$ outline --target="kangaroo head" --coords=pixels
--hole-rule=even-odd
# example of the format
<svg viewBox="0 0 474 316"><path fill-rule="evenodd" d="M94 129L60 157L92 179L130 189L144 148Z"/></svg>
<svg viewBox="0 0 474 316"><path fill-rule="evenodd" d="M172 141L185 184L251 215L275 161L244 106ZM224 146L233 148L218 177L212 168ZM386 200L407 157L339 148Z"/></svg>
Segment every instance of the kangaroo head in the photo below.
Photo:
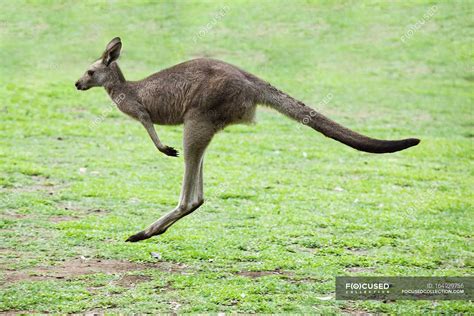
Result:
<svg viewBox="0 0 474 316"><path fill-rule="evenodd" d="M116 37L108 43L104 52L100 58L90 65L84 74L75 84L76 88L79 90L87 90L91 88L91 87L104 86L106 83L114 81L116 77L114 67L111 67L111 64L117 60L120 55L122 45L120 37Z"/></svg>

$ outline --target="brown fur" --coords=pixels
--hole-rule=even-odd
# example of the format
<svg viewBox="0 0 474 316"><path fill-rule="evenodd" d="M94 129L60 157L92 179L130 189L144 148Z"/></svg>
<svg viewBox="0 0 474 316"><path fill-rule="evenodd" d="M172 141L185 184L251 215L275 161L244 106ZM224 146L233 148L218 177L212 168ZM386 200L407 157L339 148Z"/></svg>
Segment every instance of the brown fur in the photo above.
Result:
<svg viewBox="0 0 474 316"><path fill-rule="evenodd" d="M95 86L103 86L121 111L142 123L158 150L170 156L178 156L177 150L162 144L154 128L154 124L167 125L185 124L183 141L185 161L185 172L180 201L176 209L162 217L147 229L130 237L127 241L138 241L162 233L177 220L198 208L203 202L202 166L204 152L216 132L231 124L253 122L257 104L267 105L288 116L309 126L325 135L361 151L376 153L382 153L398 151L419 144L419 139L410 139L390 141L373 139L350 130L329 119L255 76L227 63L221 61L205 58L191 60L161 71L139 81L126 81L116 61L119 57L122 44L120 38L114 38L107 46L101 58L90 66L88 70L76 83L78 90L86 90Z"/></svg>

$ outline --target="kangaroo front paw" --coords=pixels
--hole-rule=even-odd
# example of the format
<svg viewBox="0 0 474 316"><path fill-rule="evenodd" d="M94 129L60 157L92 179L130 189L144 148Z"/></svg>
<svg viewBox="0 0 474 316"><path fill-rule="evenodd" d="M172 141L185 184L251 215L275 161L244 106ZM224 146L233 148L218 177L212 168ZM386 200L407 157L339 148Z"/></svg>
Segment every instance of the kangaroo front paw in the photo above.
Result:
<svg viewBox="0 0 474 316"><path fill-rule="evenodd" d="M160 151L169 156L176 157L180 156L179 155L178 151L172 147L166 146L165 148L161 149L160 150Z"/></svg>

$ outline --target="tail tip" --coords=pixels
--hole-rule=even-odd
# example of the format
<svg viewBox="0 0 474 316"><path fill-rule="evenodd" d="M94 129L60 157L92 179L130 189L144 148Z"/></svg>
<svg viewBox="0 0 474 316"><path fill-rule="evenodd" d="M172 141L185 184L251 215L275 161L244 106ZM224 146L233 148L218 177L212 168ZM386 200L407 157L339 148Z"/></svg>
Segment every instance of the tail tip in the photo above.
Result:
<svg viewBox="0 0 474 316"><path fill-rule="evenodd" d="M408 139L410 147L413 146L414 146L418 145L421 141L420 139L416 138L411 138L409 139Z"/></svg>
<svg viewBox="0 0 474 316"><path fill-rule="evenodd" d="M413 138L411 139L413 143L413 147L414 146L418 145L421 141L421 139L417 138Z"/></svg>

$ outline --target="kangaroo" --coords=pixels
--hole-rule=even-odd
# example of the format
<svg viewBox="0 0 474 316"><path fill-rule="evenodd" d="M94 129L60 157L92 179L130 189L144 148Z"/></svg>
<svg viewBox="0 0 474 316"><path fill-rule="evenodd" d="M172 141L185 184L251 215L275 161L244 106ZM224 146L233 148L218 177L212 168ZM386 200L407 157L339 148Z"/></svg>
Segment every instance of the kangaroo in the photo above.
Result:
<svg viewBox="0 0 474 316"><path fill-rule="evenodd" d="M199 208L204 203L203 188L203 156L214 135L219 131L232 124L253 122L257 104L270 107L295 120L305 124L324 135L360 151L372 153L389 153L399 151L417 145L421 140L413 138L398 140L379 140L362 135L338 124L261 79L230 64L218 60L203 58L187 61L153 74L143 80L135 81L127 81L117 63L122 47L121 39L117 37L109 42L101 57L90 65L85 73L75 84L77 90L87 90L93 87L102 86L121 111L141 123L158 150L168 156L178 157L178 151L162 143L155 130L154 124L165 125L173 125L184 124L183 143L185 170L179 202L175 209L161 217L147 228L129 237L126 241L135 242L162 234L175 222Z"/></svg>

